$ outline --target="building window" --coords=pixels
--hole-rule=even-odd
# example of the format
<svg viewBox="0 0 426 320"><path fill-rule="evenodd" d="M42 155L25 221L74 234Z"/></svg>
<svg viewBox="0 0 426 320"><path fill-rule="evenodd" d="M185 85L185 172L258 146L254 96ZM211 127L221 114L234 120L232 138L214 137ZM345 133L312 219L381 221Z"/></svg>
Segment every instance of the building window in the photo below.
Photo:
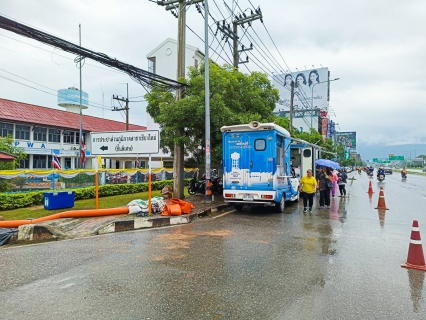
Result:
<svg viewBox="0 0 426 320"><path fill-rule="evenodd" d="M33 169L46 169L46 155L33 155Z"/></svg>
<svg viewBox="0 0 426 320"><path fill-rule="evenodd" d="M80 145L80 133L78 132L76 132L76 136L75 143L76 144ZM83 137L85 144L86 142L85 133L83 131Z"/></svg>
<svg viewBox="0 0 426 320"><path fill-rule="evenodd" d="M63 138L63 142L66 143L70 143L74 144L75 139L74 138L75 132L71 131L64 131Z"/></svg>
<svg viewBox="0 0 426 320"><path fill-rule="evenodd" d="M72 158L65 158L65 169L69 169L71 168L71 164Z"/></svg>
<svg viewBox="0 0 426 320"><path fill-rule="evenodd" d="M28 169L30 168L29 163L29 155L26 156L28 157L24 160L20 160L19 163L18 168L21 169Z"/></svg>
<svg viewBox="0 0 426 320"><path fill-rule="evenodd" d="M15 139L26 140L30 140L30 126L22 125L16 125L15 132Z"/></svg>
<svg viewBox="0 0 426 320"><path fill-rule="evenodd" d="M0 122L0 136L3 137L7 137L8 135L12 135L13 137L13 124L3 123Z"/></svg>
<svg viewBox="0 0 426 320"><path fill-rule="evenodd" d="M49 142L55 142L60 143L61 130L57 129L49 129Z"/></svg>
<svg viewBox="0 0 426 320"><path fill-rule="evenodd" d="M47 141L47 128L38 127L34 127L33 132L33 140L36 141Z"/></svg>
<svg viewBox="0 0 426 320"><path fill-rule="evenodd" d="M53 156L49 155L47 157L47 163L48 169L57 168L53 166L52 161L52 157Z"/></svg>
<svg viewBox="0 0 426 320"><path fill-rule="evenodd" d="M150 57L152 58L148 58L148 71L155 74L156 72L156 57Z"/></svg>

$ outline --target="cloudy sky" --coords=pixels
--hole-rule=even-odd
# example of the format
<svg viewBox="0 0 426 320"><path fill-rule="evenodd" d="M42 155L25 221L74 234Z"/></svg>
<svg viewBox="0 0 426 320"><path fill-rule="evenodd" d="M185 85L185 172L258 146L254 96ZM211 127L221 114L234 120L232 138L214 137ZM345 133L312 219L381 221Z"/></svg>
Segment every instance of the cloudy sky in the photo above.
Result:
<svg viewBox="0 0 426 320"><path fill-rule="evenodd" d="M241 40L248 46L253 38L256 42L255 49L248 53L251 62L239 69L244 72L256 70L271 74L283 70L303 70L321 66L330 68L332 78L341 78L331 83L331 119L338 124L338 131L356 131L359 147L377 144L393 144L426 143L424 120L426 116L426 69L424 61L426 47L425 28L426 1L422 0L397 1L393 0L323 1L307 0L302 2L267 0L226 0L227 5L238 14L260 5L263 15L263 23L255 21ZM1 0L0 14L78 44L78 24L82 24L82 45L146 70L147 64L146 54L168 37L177 38L177 19L162 7L148 0L94 0L90 1L40 0ZM73 61L72 55L2 29L0 33L0 82L2 98L55 108L57 104L56 90L79 85L79 73ZM125 96L127 82L129 87L129 97L134 97L130 113L132 123L146 125L145 103L140 96L145 94L144 89L123 73L110 70L89 59L83 69L83 90L89 93L92 105L85 114L124 121L124 115L110 110L112 94ZM187 24L196 34L187 29L187 43L204 50L204 22L194 5L187 12ZM219 63L230 62L231 53L228 47L221 49L221 36L216 41L210 33L210 45L218 53L211 53L212 59ZM231 16L222 0L209 0L212 17L220 21ZM38 91L12 81L19 82L47 92ZM272 68L266 61L274 61Z"/></svg>

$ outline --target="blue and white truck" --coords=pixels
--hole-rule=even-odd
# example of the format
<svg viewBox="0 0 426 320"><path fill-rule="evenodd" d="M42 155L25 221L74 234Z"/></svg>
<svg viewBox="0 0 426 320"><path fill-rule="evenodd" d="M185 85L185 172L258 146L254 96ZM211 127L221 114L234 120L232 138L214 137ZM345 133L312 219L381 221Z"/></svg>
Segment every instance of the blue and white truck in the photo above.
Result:
<svg viewBox="0 0 426 320"><path fill-rule="evenodd" d="M241 210L245 205L254 206L262 205L274 207L277 212L284 212L286 201L299 201L298 187L300 178L310 169L315 170L315 160L319 158L324 150L315 144L291 137L289 131L274 123L262 123L253 121L248 124L225 126L221 127L222 137L223 194L225 202L232 203L237 210ZM292 176L291 171L292 161L296 174Z"/></svg>
<svg viewBox="0 0 426 320"><path fill-rule="evenodd" d="M237 210L241 210L246 205L262 205L275 207L277 212L284 212L285 201L295 201L299 200L298 185L298 178L290 176L290 162L291 154L289 148L292 140L288 131L274 123L262 123L253 121L248 124L225 126L221 127L222 137L222 155L224 198L226 202L233 204Z"/></svg>

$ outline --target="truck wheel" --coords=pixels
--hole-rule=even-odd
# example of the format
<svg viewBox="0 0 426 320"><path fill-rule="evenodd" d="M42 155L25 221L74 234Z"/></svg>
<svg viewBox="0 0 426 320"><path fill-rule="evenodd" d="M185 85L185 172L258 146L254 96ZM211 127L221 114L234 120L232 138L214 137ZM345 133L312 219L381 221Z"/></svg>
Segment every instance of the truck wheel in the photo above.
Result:
<svg viewBox="0 0 426 320"><path fill-rule="evenodd" d="M235 204L234 207L237 211L242 211L243 209L243 205L239 204Z"/></svg>
<svg viewBox="0 0 426 320"><path fill-rule="evenodd" d="M280 201L275 203L275 211L278 213L284 213L285 207L285 194L284 192L280 200Z"/></svg>

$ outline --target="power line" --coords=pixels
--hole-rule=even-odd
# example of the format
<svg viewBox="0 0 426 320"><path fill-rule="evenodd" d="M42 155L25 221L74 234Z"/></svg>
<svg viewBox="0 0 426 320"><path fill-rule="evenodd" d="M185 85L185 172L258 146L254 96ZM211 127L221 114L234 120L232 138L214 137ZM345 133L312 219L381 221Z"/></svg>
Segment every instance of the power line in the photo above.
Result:
<svg viewBox="0 0 426 320"><path fill-rule="evenodd" d="M0 75L0 78L2 78L18 84L28 87L35 90L40 91L53 96L67 98L66 96L63 96L59 94L54 94L40 89L23 83L9 78L4 76ZM101 107L88 103L87 105L97 108L101 109L105 109L110 110L109 108ZM55 90L53 89L49 88L51 90Z"/></svg>
<svg viewBox="0 0 426 320"><path fill-rule="evenodd" d="M74 60L74 59L60 54L55 52L52 52L46 49L36 46L20 40L16 39L12 37L7 36L3 34L0 34L0 36L2 36L10 39L27 45L49 53L54 54L58 56L62 57L69 60ZM120 74L125 74L124 72L111 69L105 68L91 64L87 63L87 65L104 70Z"/></svg>

